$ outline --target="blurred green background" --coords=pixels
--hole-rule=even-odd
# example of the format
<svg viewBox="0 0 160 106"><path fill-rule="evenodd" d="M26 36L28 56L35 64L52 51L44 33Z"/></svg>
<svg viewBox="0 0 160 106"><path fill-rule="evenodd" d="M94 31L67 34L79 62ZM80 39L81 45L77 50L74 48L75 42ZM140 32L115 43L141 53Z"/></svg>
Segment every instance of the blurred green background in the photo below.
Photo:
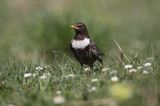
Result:
<svg viewBox="0 0 160 106"><path fill-rule="evenodd" d="M59 50L69 55L71 54L69 50L69 45L70 41L74 35L74 31L70 29L70 25L77 22L82 22L86 24L88 28L91 37L97 44L100 49L108 56L113 53L113 51L116 47L112 39L116 39L122 48L127 52L133 54L139 51L144 50L149 47L153 47L154 51L157 55L160 51L160 1L158 0L82 0L40 0L36 1L30 0L1 0L0 3L0 55L1 59L9 58L13 56L21 60L30 60L36 63L39 59L50 60L54 57L53 50Z"/></svg>

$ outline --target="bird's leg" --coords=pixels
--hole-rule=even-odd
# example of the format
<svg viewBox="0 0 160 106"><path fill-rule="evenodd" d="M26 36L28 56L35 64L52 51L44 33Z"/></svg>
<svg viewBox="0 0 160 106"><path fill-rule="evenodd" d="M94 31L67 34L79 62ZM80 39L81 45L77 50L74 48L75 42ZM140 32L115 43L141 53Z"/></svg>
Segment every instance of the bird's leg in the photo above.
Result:
<svg viewBox="0 0 160 106"><path fill-rule="evenodd" d="M93 69L93 64L90 64L89 66L92 71Z"/></svg>
<svg viewBox="0 0 160 106"><path fill-rule="evenodd" d="M80 62L81 66L81 72L83 69L83 64L81 63Z"/></svg>
<svg viewBox="0 0 160 106"><path fill-rule="evenodd" d="M103 65L103 61L100 59L97 60L101 63L100 69L102 69L104 64Z"/></svg>

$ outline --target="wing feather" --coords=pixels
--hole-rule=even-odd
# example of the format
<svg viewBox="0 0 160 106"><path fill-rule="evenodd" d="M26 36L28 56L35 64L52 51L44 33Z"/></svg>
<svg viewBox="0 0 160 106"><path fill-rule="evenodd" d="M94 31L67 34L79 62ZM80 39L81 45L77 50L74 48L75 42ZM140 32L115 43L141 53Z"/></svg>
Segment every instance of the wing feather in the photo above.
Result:
<svg viewBox="0 0 160 106"><path fill-rule="evenodd" d="M91 41L91 43L89 45L89 50L92 54L98 61L102 63L102 57L103 53L101 52L93 41Z"/></svg>

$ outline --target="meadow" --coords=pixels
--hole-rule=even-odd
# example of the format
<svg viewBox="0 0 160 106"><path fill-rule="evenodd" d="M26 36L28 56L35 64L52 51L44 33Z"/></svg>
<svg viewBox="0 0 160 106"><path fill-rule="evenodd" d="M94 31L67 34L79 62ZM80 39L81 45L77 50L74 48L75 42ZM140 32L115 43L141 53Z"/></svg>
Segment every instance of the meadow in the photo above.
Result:
<svg viewBox="0 0 160 106"><path fill-rule="evenodd" d="M160 14L159 0L140 0L121 0L123 1L115 0L87 0L83 1L73 0L47 0L45 1L41 0L37 1L17 0L12 1L6 0L2 0L0 3L0 71L0 106L51 106L55 105L66 106L160 106L160 71L159 73L160 60L159 51L160 53L160 19ZM77 22L82 22L86 24L90 35L100 49L105 55L103 58L104 64L103 69L99 67L100 63L96 62L92 71L86 65L83 70L73 57L73 56L69 49L69 44L74 35L74 31L69 26Z"/></svg>

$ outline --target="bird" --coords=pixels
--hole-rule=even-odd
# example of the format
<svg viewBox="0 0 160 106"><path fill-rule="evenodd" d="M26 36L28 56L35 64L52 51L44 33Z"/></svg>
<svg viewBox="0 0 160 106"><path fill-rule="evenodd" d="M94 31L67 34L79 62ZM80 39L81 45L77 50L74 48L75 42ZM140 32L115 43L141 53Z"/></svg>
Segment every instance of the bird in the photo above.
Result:
<svg viewBox="0 0 160 106"><path fill-rule="evenodd" d="M81 69L84 65L88 65L91 69L93 69L93 65L97 60L102 64L103 64L102 57L103 54L96 45L94 41L90 38L86 25L83 23L76 23L70 26L75 31L75 35L73 39L71 40L70 44L70 48L76 60L80 63L81 67Z"/></svg>

